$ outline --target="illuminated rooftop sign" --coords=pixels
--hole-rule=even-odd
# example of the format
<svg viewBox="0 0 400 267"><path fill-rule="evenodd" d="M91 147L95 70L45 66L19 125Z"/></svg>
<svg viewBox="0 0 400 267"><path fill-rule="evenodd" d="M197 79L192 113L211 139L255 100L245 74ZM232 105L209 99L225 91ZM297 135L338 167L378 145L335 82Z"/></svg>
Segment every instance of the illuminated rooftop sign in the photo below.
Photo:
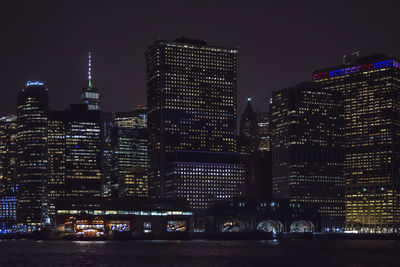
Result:
<svg viewBox="0 0 400 267"><path fill-rule="evenodd" d="M41 86L45 83L37 81L35 82L28 81L26 84L26 86L33 86L31 85L36 86L34 85L38 86Z"/></svg>
<svg viewBox="0 0 400 267"><path fill-rule="evenodd" d="M394 60L386 60L388 61L383 61L351 67L345 68L329 71L314 73L313 76L313 80L317 80L330 77L338 76L355 73L367 71L375 69L379 69L388 67L392 67L399 68L400 70L400 63Z"/></svg>

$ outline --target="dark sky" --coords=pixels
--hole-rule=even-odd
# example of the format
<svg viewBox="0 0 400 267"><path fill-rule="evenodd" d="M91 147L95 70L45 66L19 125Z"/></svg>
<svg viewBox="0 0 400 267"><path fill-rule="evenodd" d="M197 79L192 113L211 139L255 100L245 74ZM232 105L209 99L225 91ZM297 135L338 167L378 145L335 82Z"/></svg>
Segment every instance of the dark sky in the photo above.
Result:
<svg viewBox="0 0 400 267"><path fill-rule="evenodd" d="M271 92L310 79L312 70L338 64L344 54L359 51L363 55L379 52L400 57L400 1L243 1L171 1L99 1L53 1L2 1L0 8L0 75L2 81L0 87L0 114L15 113L17 92L24 87L27 80L42 80L50 91L50 104L52 109L64 109L71 103L77 103L82 89L87 83L87 52L92 50L94 84L101 92L103 110L116 111L128 110L136 104L145 103L145 66L144 51L156 38L173 39L179 35L199 39L207 39L210 45L240 48L238 67L238 99L239 113L243 110L248 94L255 98L255 106L262 110L267 110L267 101Z"/></svg>

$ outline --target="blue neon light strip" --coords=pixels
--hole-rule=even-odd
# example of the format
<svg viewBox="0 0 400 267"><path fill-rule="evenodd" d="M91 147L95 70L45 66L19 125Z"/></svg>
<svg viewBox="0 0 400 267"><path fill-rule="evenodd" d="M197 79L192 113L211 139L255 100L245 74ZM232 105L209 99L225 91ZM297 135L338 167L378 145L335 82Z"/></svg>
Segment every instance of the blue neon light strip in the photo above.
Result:
<svg viewBox="0 0 400 267"><path fill-rule="evenodd" d="M37 85L41 86L45 83L37 81L35 82L28 81L26 84L26 86Z"/></svg>
<svg viewBox="0 0 400 267"><path fill-rule="evenodd" d="M396 61L388 60L389 61L384 61L368 64L362 65L346 68L330 71L317 73L313 74L313 80L317 80L330 77L338 76L355 73L372 70L373 69L379 69L394 66L392 67L399 68L400 70L400 63Z"/></svg>

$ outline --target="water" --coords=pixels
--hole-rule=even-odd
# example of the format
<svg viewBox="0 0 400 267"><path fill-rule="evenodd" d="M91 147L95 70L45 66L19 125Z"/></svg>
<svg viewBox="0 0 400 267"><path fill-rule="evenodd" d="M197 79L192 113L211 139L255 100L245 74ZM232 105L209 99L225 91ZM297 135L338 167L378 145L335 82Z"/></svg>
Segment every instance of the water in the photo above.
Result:
<svg viewBox="0 0 400 267"><path fill-rule="evenodd" d="M400 266L400 241L372 240L361 241L357 240L290 240L268 241L125 241L116 242L112 241L97 242L93 241L44 241L22 240L5 240L0 242L0 266L134 266L200 266L204 267L221 266L294 266L350 266L354 267L363 266Z"/></svg>

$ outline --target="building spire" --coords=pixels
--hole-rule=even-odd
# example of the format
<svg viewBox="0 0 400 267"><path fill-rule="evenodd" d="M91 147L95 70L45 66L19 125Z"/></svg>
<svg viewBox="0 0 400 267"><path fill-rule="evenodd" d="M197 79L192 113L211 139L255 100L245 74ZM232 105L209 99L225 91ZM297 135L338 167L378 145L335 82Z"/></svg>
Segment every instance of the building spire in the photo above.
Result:
<svg viewBox="0 0 400 267"><path fill-rule="evenodd" d="M88 87L91 88L92 88L92 83L91 68L91 52L89 52L88 57Z"/></svg>

